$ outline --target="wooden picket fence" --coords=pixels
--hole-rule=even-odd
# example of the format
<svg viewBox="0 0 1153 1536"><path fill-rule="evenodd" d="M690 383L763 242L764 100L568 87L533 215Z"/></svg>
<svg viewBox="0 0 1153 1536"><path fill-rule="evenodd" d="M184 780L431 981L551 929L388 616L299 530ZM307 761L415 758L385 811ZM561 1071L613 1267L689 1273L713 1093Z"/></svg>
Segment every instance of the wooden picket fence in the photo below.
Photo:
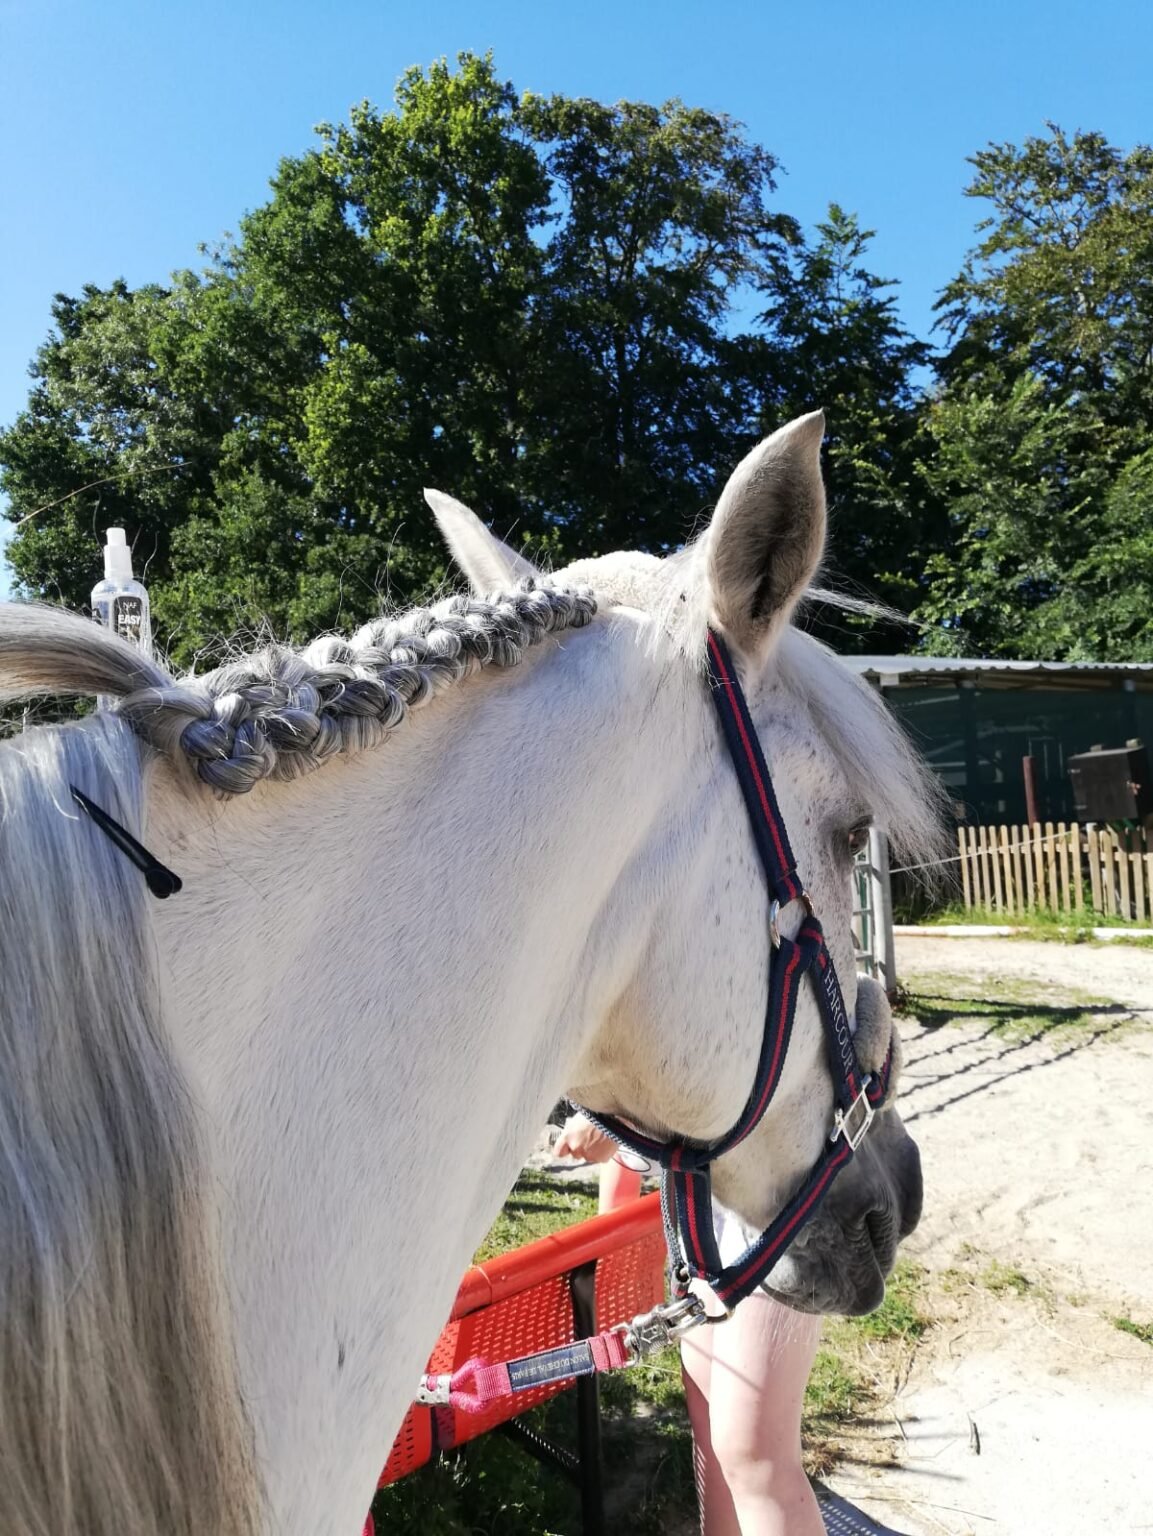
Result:
<svg viewBox="0 0 1153 1536"><path fill-rule="evenodd" d="M1092 911L1108 916L1153 921L1153 838L1148 830L1136 829L1120 832L1108 827L1047 822L1021 827L987 825L957 828L964 907L994 910L1009 915L1041 909L1056 913L1082 912L1085 907L1085 879L1089 884Z"/></svg>

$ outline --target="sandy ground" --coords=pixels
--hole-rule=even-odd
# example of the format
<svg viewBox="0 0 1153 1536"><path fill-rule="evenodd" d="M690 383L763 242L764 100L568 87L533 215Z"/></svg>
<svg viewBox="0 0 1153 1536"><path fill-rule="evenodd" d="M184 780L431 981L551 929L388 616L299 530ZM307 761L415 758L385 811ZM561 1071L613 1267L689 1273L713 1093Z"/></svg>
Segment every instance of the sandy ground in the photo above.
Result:
<svg viewBox="0 0 1153 1536"><path fill-rule="evenodd" d="M1116 1316L1153 1323L1153 953L1132 948L1082 947L991 939L899 939L897 969L905 985L932 994L936 977L965 977L972 996L1011 996L1060 1025L1062 1009L1094 999L1091 1023L1008 1039L976 1023L906 1024L905 1117L922 1148L926 1186L925 1216L907 1251L929 1270L928 1304L935 1318L904 1380L893 1382L891 1399L860 1429L830 1486L893 1530L916 1536L1076 1536L1153 1531L1153 1347L1113 1326Z"/></svg>

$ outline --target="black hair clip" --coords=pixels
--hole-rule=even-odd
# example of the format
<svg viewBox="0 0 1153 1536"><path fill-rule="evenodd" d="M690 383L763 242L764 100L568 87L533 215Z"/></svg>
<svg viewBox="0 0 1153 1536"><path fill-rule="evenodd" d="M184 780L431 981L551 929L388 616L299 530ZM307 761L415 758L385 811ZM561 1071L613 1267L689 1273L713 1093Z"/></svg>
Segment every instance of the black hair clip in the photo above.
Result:
<svg viewBox="0 0 1153 1536"><path fill-rule="evenodd" d="M73 785L69 785L74 800L88 816L109 838L116 847L144 874L150 892L159 899L163 899L182 890L182 881L177 875L162 864L120 824Z"/></svg>

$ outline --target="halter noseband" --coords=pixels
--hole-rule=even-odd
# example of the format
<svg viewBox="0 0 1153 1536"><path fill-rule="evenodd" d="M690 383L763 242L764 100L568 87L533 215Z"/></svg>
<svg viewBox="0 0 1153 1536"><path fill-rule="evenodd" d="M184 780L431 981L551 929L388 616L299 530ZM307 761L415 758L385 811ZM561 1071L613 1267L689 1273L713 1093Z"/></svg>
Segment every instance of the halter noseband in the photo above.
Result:
<svg viewBox="0 0 1153 1536"><path fill-rule="evenodd" d="M770 893L770 940L773 950L765 1028L752 1092L738 1121L723 1137L703 1146L678 1136L668 1141L655 1140L619 1118L584 1112L622 1145L663 1166L662 1201L666 1237L673 1266L673 1295L685 1296L690 1279L703 1279L728 1310L760 1285L800 1229L812 1218L838 1173L852 1160L888 1090L892 1060L892 1038L881 1069L870 1077L860 1067L839 982L817 916L799 878L765 759L728 648L713 630L708 631L708 681L742 791ZM834 1088L834 1129L814 1167L774 1220L731 1266L721 1265L712 1220L711 1164L743 1141L761 1121L777 1087L789 1044L800 979L811 976L826 1034L827 1057ZM785 939L777 927L780 910L797 901L806 908L796 940Z"/></svg>

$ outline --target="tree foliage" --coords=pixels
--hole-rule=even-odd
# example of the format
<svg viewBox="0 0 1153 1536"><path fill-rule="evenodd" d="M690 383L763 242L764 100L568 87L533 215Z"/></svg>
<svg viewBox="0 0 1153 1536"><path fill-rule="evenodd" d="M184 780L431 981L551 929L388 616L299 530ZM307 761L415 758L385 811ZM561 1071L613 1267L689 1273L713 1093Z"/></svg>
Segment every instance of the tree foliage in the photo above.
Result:
<svg viewBox="0 0 1153 1536"><path fill-rule="evenodd" d="M532 538L552 557L632 543L667 549L682 541L719 476L756 431L763 349L731 333L735 294L797 235L792 221L768 209L775 162L723 116L683 107L516 96L488 60L464 55L454 71L443 63L404 75L391 113L363 104L306 155L281 162L268 203L251 213L202 274L179 273L167 288L86 290L81 300L57 299L54 332L37 358L29 407L0 440L4 482L16 518L101 478L107 481L22 525L9 552L23 589L82 604L92 583L96 528L123 520L147 569L159 630L180 660L238 629L263 622L296 639L376 611L385 592L409 600L444 576L443 554L420 497L424 483L449 488L517 538Z"/></svg>
<svg viewBox="0 0 1153 1536"><path fill-rule="evenodd" d="M837 203L809 234L776 205L777 160L726 116L686 106L518 95L487 59L468 54L403 76L391 111L363 103L275 173L269 196L196 271L133 290L121 282L56 299L25 410L0 436L0 480L15 529L7 551L22 592L85 605L104 526L124 523L151 591L159 636L178 662L197 658L237 631L258 628L295 640L372 615L385 597L411 602L445 577L444 555L420 496L425 483L449 489L547 561L629 545L665 552L685 541L729 468L763 430L820 404L827 410L831 585L917 613L921 634L818 606L809 621L838 647L1129 659L1153 656L1150 514L1153 504L1153 150L1118 151L1097 134L1049 135L979 152L969 193L988 205L976 246L942 296L939 356L900 324L894 283L872 270L869 230Z"/></svg>
<svg viewBox="0 0 1153 1536"><path fill-rule="evenodd" d="M937 647L979 653L1124 660L1153 657L1147 616L1153 596L1143 524L1153 513L1147 464L1153 441L1153 150L1140 147L1124 155L1094 132L1069 137L1054 125L1047 138L1030 138L1022 147L995 144L976 156L970 195L988 200L993 210L978 228L984 237L942 296L941 307L950 345L939 366L941 393L927 405L925 479L946 518L941 546L928 566L928 590L919 612L934 625Z"/></svg>
<svg viewBox="0 0 1153 1536"><path fill-rule="evenodd" d="M875 275L866 259L874 232L862 229L856 216L833 203L809 242L799 243L775 264L761 290L769 305L762 317L772 348L772 388L766 391L761 406L763 430L819 404L825 408L828 429L825 470L831 521L828 579L835 588L907 611L919 597L918 580L933 522L914 474L918 420L916 382L930 360L930 349L905 331L897 313L894 281ZM909 641L908 630L821 608L816 625L839 649L852 645L855 631L868 636L874 649L901 648Z"/></svg>

